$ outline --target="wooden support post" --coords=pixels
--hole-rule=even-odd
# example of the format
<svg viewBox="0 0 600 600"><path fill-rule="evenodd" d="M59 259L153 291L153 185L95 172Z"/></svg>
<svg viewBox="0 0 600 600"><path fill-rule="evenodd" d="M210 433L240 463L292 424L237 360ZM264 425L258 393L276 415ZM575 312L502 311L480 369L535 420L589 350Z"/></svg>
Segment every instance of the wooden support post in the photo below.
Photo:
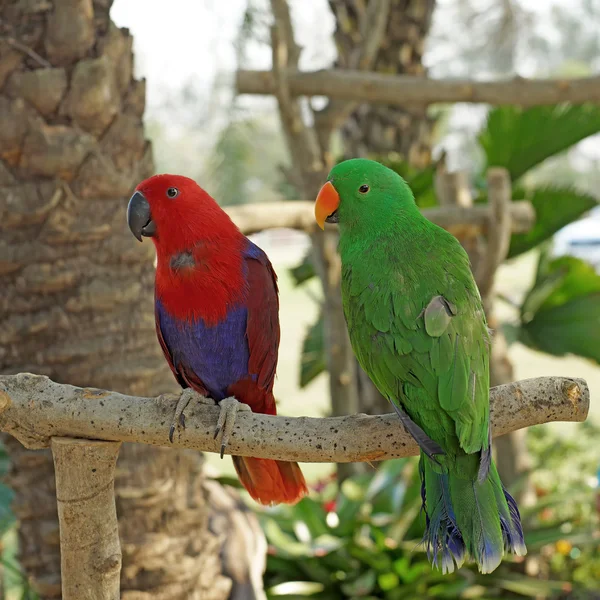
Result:
<svg viewBox="0 0 600 600"><path fill-rule="evenodd" d="M62 595L63 600L120 600L120 591L121 552L114 494L114 480L115 466L121 442L96 441L63 437L51 439L55 469L57 498L60 532Z"/></svg>
<svg viewBox="0 0 600 600"><path fill-rule="evenodd" d="M477 267L475 275L487 314L491 316L493 303L494 282L497 269L507 257L509 249L511 236L511 218L512 190L509 172L505 168L495 167L487 170L489 217L490 221L487 231L487 238L486 251Z"/></svg>

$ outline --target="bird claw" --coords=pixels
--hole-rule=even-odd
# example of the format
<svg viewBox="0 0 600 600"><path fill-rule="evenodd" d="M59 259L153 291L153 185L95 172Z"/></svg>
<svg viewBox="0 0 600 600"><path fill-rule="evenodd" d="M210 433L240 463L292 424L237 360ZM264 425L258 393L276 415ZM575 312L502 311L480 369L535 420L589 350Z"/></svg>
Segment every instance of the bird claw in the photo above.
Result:
<svg viewBox="0 0 600 600"><path fill-rule="evenodd" d="M216 403L211 399L199 394L191 388L185 388L179 397L169 432L169 441L173 444L175 430L178 426L185 430L185 416L184 411L192 399L193 399L202 404L206 404L212 406Z"/></svg>
<svg viewBox="0 0 600 600"><path fill-rule="evenodd" d="M214 439L217 439L222 430L220 453L221 460L223 458L225 450L228 444L230 435L232 433L238 411L251 411L250 407L246 404L240 403L233 397L223 399L219 403L220 411L217 424L214 435Z"/></svg>

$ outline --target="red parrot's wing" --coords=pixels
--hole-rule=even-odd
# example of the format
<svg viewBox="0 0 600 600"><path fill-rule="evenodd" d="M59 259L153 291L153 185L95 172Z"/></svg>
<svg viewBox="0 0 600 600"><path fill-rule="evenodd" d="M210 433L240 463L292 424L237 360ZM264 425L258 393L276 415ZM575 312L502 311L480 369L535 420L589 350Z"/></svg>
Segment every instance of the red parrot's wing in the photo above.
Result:
<svg viewBox="0 0 600 600"><path fill-rule="evenodd" d="M247 303L247 327L246 331L249 350L249 372L258 376L257 382L258 386L267 392L272 392L274 382L280 336L277 278L272 266L266 255L261 251L256 258L249 256L246 260L249 291Z"/></svg>

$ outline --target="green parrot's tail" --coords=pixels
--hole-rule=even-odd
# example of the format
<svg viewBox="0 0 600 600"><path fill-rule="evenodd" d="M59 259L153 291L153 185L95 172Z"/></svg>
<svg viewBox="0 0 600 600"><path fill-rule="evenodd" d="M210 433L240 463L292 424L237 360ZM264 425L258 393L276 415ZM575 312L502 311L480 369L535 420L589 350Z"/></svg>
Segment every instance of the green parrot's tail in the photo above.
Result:
<svg viewBox="0 0 600 600"><path fill-rule="evenodd" d="M481 573L490 573L498 567L505 551L522 557L526 552L519 512L516 502L503 487L495 466L492 461L485 479L480 481L477 476L473 479L466 479L450 473L441 473L441 468L421 453L420 467L422 482L422 496L427 525L424 541L427 545L428 556L434 566L441 567L443 573L453 572L456 565L459 569L468 555L475 560Z"/></svg>

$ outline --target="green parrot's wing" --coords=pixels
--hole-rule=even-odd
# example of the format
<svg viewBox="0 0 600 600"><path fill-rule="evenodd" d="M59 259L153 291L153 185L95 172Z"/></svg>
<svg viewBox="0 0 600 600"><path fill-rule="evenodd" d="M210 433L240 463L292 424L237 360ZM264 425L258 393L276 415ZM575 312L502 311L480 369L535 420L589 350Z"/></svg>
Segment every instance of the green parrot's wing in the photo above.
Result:
<svg viewBox="0 0 600 600"><path fill-rule="evenodd" d="M350 267L344 268L345 288L344 308L354 350L360 363L382 393L403 410L426 434L447 452L457 440L460 447L468 454L489 448L489 335L481 300L470 270L468 256L453 237L455 245L441 263L440 275L427 274L405 264L399 269L377 271Z"/></svg>
<svg viewBox="0 0 600 600"><path fill-rule="evenodd" d="M453 419L461 447L468 453L472 453L488 446L489 396L489 380L488 353L489 335L482 306L478 296L471 293L471 298L468 293L456 306L444 296L439 295L430 300L423 314L423 329L418 330L420 334L429 336L431 343L429 354L431 365L437 377L438 399L441 407Z"/></svg>

